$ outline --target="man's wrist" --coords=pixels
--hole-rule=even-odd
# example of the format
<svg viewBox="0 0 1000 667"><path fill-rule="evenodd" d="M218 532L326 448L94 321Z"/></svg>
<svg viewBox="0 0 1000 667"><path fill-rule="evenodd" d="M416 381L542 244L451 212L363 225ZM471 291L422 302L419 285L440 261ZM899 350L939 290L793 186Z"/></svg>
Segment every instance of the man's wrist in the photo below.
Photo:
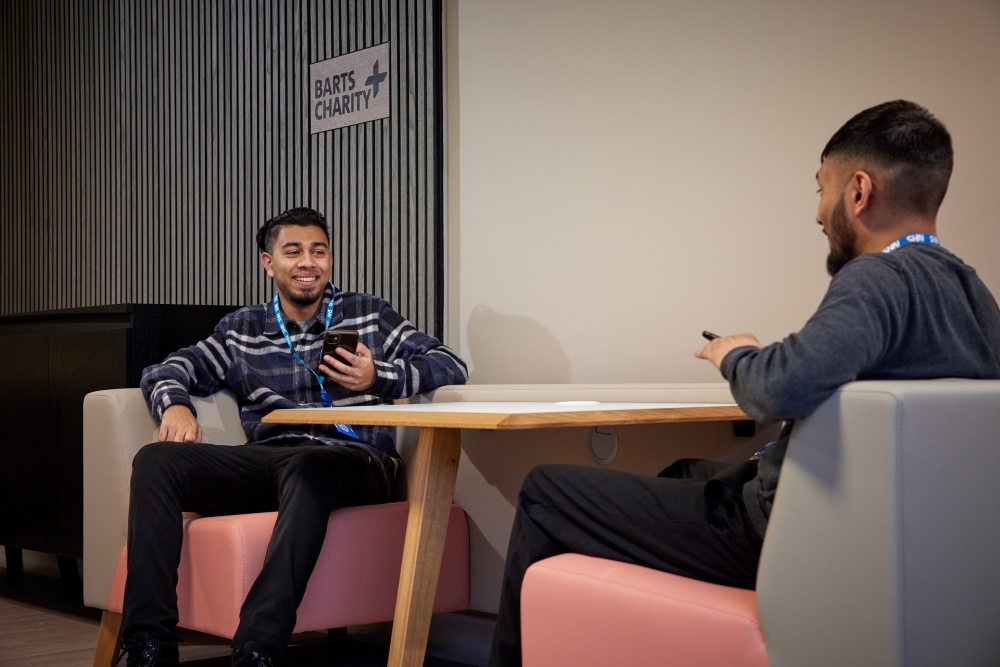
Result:
<svg viewBox="0 0 1000 667"><path fill-rule="evenodd" d="M743 345L728 351L721 360L719 367L720 372L727 381L731 381L737 364L742 357L759 350L762 348L752 345Z"/></svg>
<svg viewBox="0 0 1000 667"><path fill-rule="evenodd" d="M161 422L168 412L174 408L186 408L193 417L197 418L197 414L193 406L188 403L176 400L165 406L161 406L159 410L159 419Z"/></svg>

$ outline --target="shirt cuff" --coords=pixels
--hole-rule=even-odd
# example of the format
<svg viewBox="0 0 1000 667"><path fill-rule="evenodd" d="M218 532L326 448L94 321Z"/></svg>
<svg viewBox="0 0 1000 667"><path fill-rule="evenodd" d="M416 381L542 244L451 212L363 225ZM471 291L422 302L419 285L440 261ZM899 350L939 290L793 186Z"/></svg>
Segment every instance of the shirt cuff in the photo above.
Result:
<svg viewBox="0 0 1000 667"><path fill-rule="evenodd" d="M194 416L197 418L197 413L188 393L180 390L167 390L157 397L156 403L152 411L153 416L157 422L162 421L163 412L168 408L177 405L182 405L189 408Z"/></svg>
<svg viewBox="0 0 1000 667"><path fill-rule="evenodd" d="M720 371L725 379L730 382L733 381L737 364L744 356L759 351L761 348L754 346L742 346L733 349L724 357L720 365Z"/></svg>
<svg viewBox="0 0 1000 667"><path fill-rule="evenodd" d="M368 389L366 393L374 394L384 398L393 396L398 383L398 370L393 364L377 360L374 361L375 371L375 377L372 386Z"/></svg>

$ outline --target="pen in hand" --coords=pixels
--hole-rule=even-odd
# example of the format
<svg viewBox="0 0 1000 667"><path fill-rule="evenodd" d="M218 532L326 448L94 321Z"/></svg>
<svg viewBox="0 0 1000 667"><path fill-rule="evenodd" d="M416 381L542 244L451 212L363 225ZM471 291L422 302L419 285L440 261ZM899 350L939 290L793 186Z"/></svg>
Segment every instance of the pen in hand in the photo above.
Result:
<svg viewBox="0 0 1000 667"><path fill-rule="evenodd" d="M706 339L710 341L720 337L718 335L708 331L703 331L702 336Z"/></svg>

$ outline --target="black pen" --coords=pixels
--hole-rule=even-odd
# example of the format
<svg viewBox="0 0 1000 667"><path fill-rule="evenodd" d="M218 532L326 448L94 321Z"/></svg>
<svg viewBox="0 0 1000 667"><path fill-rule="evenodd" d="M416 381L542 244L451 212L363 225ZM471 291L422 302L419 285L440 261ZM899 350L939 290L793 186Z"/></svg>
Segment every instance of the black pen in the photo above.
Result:
<svg viewBox="0 0 1000 667"><path fill-rule="evenodd" d="M720 337L718 335L708 331L703 331L702 336L706 339L710 341Z"/></svg>

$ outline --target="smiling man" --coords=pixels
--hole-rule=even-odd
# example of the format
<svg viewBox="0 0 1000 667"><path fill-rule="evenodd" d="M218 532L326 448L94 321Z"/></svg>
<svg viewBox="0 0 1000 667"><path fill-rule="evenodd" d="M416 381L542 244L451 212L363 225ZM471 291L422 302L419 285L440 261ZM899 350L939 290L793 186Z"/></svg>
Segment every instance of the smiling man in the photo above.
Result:
<svg viewBox="0 0 1000 667"><path fill-rule="evenodd" d="M340 507L388 501L401 463L388 427L262 424L260 419L273 409L374 404L468 381L466 365L452 350L417 330L383 300L367 294L338 292L330 281L332 264L326 218L311 209L296 207L266 222L256 233L261 262L277 288L270 303L243 308L222 319L212 336L144 370L141 386L152 413L160 423L159 441L140 449L133 462L129 511L128 568L123 615L123 629L129 666L177 665L177 566L180 559L183 510L209 516L278 510L278 516L261 573L247 595L233 642L232 664L265 667L281 664L305 588L324 541L329 513ZM238 447L205 444L190 395L207 396L225 388L237 395L248 444ZM333 328L359 330L360 338L356 354L337 348L347 363L320 355L325 331Z"/></svg>
<svg viewBox="0 0 1000 667"><path fill-rule="evenodd" d="M498 620L490 666L520 666L520 589L526 569L539 559L568 551L633 563L713 583L754 589L757 565L793 421L808 416L841 386L857 379L1000 378L1000 309L976 272L942 246L936 234L936 214L948 187L953 162L951 138L945 127L924 108L907 101L893 101L860 112L835 133L822 153L818 179L821 196L816 220L829 240L827 267L833 279L819 308L800 331L765 347L751 334L720 337L694 353L722 371L738 404L759 423L785 422L779 439L750 460L736 465L693 459L678 460L654 478L617 471L576 466L541 466L531 471L522 486L507 558Z"/></svg>

